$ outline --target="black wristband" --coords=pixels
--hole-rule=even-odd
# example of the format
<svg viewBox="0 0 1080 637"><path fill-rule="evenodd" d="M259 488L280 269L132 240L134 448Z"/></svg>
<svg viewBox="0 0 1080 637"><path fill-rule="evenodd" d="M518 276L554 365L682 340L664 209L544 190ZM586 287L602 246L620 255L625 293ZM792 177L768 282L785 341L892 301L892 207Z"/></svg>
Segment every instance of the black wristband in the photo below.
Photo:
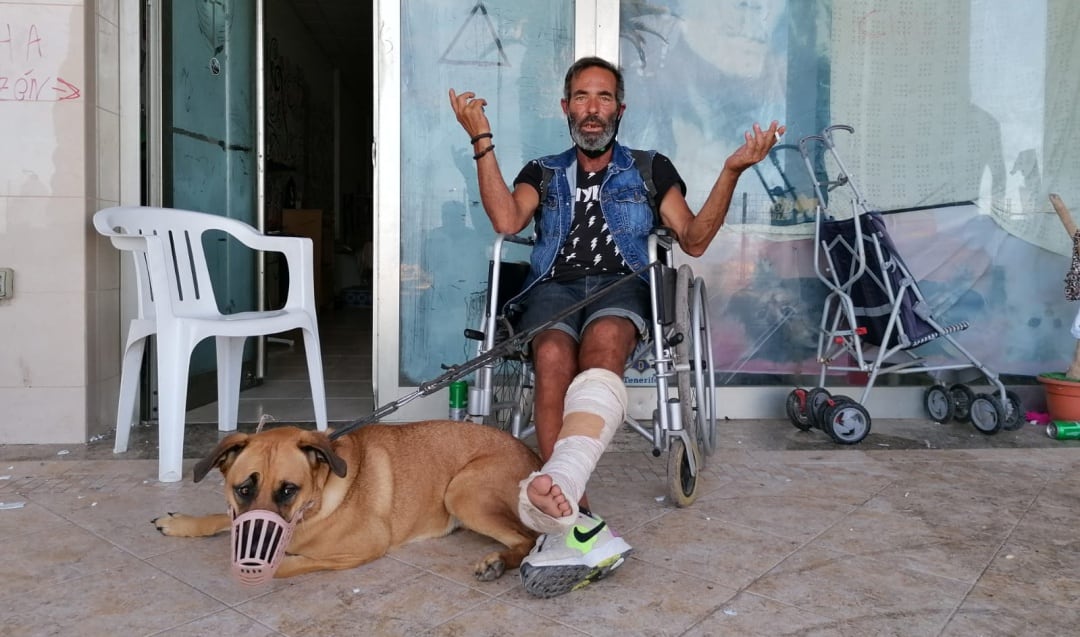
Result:
<svg viewBox="0 0 1080 637"><path fill-rule="evenodd" d="M475 154L474 153L473 159L478 160L487 154L494 150L494 144L491 144L482 150Z"/></svg>
<svg viewBox="0 0 1080 637"><path fill-rule="evenodd" d="M470 143L474 144L480 140L486 138L492 138L493 136L491 132L483 132L485 133L480 133L474 136L470 139Z"/></svg>

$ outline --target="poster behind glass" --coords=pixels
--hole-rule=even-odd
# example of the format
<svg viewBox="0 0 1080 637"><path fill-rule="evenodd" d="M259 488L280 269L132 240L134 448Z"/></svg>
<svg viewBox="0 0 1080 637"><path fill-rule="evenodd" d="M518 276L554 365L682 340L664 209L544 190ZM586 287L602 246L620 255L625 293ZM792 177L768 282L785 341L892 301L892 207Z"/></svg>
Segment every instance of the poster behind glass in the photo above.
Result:
<svg viewBox="0 0 1080 637"><path fill-rule="evenodd" d="M1056 191L1080 205L1080 165L1068 149L1078 144L1077 110L1064 97L1075 92L1077 59L1068 32L1080 25L1080 8L1057 0L1021 6L994 1L874 3L857 0L784 1L661 0L622 4L620 61L626 73L627 107L619 137L624 144L668 153L688 184L687 200L698 211L727 157L754 123L779 120L789 126L787 135L767 159L742 175L725 225L705 256L691 262L708 283L718 384L782 384L809 380L821 370L816 358L825 291L813 268L813 233L817 198L809 172L836 171L819 151L801 155L797 141L833 123L852 124L856 135L839 134L838 150L868 209L885 212L889 233L937 318L946 324L967 322L973 327L956 336L977 357L1000 373L1028 375L1063 367L1074 346L1067 328L1076 310L1064 301L1061 286L1071 248L1045 196ZM825 191L822 203L841 216L856 208L846 190ZM954 356L933 343L918 352L931 358Z"/></svg>

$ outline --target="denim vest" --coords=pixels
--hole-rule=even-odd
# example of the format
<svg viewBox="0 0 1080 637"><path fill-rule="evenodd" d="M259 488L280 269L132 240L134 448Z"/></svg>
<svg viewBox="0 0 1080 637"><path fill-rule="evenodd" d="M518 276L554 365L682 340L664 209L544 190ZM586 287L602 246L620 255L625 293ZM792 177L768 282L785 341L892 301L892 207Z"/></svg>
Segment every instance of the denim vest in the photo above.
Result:
<svg viewBox="0 0 1080 637"><path fill-rule="evenodd" d="M648 236L657 222L648 200L648 193L642 178L634 165L633 156L627 148L615 142L612 156L600 188L600 207L614 241L628 266L635 271L640 271L648 265ZM558 252L568 236L573 222L576 193L577 162L575 147L560 154L543 157L538 160L542 167L554 172L537 215L535 227L536 242L531 255L531 267L523 290L509 302L516 302L540 280L551 272ZM647 281L647 273L642 273L641 277Z"/></svg>

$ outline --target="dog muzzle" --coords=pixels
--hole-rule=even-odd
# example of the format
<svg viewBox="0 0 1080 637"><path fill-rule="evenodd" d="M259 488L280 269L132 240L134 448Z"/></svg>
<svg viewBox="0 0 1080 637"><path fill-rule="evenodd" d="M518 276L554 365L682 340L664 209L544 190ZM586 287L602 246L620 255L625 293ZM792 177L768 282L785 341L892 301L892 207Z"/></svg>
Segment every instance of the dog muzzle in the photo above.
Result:
<svg viewBox="0 0 1080 637"><path fill-rule="evenodd" d="M292 521L287 521L279 515L269 510L255 509L238 516L230 509L232 520L231 534L232 554L232 575L243 584L253 586L265 583L272 579L281 563L291 539L295 528L302 518L306 506L294 515Z"/></svg>

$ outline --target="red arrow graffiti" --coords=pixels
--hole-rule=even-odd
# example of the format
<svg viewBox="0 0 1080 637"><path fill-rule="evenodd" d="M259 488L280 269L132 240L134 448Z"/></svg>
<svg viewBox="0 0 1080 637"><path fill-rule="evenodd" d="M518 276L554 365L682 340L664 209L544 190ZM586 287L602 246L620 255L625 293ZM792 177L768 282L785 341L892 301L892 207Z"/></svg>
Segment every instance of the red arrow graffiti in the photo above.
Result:
<svg viewBox="0 0 1080 637"><path fill-rule="evenodd" d="M57 77L57 83L64 86L54 86L54 90L58 92L58 93L63 91L68 90L68 94L59 96L58 101L77 99L81 94L79 89L62 78Z"/></svg>

